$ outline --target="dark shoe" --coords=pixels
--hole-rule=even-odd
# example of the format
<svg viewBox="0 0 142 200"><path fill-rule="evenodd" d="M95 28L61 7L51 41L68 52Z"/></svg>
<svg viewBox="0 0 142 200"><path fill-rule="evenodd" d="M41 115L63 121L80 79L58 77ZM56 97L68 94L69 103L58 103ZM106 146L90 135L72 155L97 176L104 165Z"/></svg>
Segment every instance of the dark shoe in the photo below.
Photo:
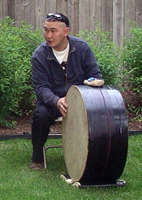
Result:
<svg viewBox="0 0 142 200"><path fill-rule="evenodd" d="M30 168L36 170L41 170L43 167L43 163L36 163L32 162L30 165Z"/></svg>

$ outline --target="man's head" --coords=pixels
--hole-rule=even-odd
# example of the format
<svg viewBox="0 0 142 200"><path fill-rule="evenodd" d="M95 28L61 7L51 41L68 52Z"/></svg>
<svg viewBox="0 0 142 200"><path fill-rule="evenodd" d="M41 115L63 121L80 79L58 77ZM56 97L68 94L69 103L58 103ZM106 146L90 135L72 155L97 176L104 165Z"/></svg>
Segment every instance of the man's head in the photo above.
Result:
<svg viewBox="0 0 142 200"><path fill-rule="evenodd" d="M49 13L46 18L46 21L59 21L65 23L68 28L69 26L69 21L67 17L61 13Z"/></svg>
<svg viewBox="0 0 142 200"><path fill-rule="evenodd" d="M48 45L58 51L61 51L65 49L67 45L68 41L67 36L69 32L69 21L67 17L60 13L49 13L46 18L46 19L44 27L44 36L46 41Z"/></svg>

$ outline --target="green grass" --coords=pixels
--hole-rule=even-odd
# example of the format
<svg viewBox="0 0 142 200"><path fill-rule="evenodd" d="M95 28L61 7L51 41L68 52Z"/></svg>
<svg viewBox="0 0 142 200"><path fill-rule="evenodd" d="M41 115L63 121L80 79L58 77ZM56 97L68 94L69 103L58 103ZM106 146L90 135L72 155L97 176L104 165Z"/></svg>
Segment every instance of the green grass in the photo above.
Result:
<svg viewBox="0 0 142 200"><path fill-rule="evenodd" d="M123 187L99 188L91 188L77 189L77 188L67 184L60 179L60 174L65 173L65 169L63 157L62 149L50 149L46 152L47 160L47 168L40 171L34 171L29 168L30 161L31 157L31 141L29 140L20 139L5 141L0 141L0 199L3 200L68 200L93 200L91 199L100 200L138 200L142 199L142 139L142 135L129 136L129 144L127 160L125 168L123 173L120 179L125 180L127 184ZM60 144L62 140L58 139L50 139L48 143L53 144Z"/></svg>

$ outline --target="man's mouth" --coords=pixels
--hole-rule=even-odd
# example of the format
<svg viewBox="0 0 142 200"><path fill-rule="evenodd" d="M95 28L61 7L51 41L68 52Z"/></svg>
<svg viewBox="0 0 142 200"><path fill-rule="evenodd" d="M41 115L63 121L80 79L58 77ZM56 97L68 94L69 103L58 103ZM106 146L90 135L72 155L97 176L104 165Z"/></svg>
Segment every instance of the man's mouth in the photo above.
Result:
<svg viewBox="0 0 142 200"><path fill-rule="evenodd" d="M52 44L54 42L52 41L48 41L48 44Z"/></svg>

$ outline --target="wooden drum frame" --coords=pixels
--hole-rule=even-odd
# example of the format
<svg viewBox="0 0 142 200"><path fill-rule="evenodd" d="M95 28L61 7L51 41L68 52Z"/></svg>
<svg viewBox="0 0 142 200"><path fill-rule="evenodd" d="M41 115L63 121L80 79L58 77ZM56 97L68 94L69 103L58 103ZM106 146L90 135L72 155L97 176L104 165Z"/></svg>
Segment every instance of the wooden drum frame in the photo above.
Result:
<svg viewBox="0 0 142 200"><path fill-rule="evenodd" d="M68 110L66 118L62 122L62 142L65 164L68 174L72 180L74 182L78 181L82 184L103 184L116 183L116 182L123 172L126 161L128 145L128 128L124 102L122 97L119 91L113 87L105 86L98 88L87 86L72 86L67 93L66 97L66 101L68 105Z"/></svg>

